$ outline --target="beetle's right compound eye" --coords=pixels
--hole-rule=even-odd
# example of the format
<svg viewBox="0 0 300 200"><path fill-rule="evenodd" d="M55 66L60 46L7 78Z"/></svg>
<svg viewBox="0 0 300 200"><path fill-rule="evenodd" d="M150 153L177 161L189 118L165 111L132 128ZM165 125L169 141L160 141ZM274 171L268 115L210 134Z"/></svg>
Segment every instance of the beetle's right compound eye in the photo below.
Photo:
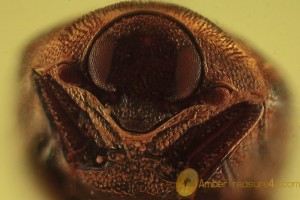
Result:
<svg viewBox="0 0 300 200"><path fill-rule="evenodd" d="M169 100L173 101L180 100L184 99L191 95L198 85L201 73L202 66L201 65L201 60L199 54L194 46L191 45L191 46L183 48L179 51L179 55L177 57L177 64L175 76L176 80L176 85L175 90L173 94L173 96L169 97Z"/></svg>
<svg viewBox="0 0 300 200"><path fill-rule="evenodd" d="M101 37L95 42L95 43L91 50L88 60L88 70L91 78L95 85L104 90L108 92L112 92L116 90L113 86L107 82L110 69L112 64L113 52L115 44L115 41L111 38L105 37L107 38Z"/></svg>

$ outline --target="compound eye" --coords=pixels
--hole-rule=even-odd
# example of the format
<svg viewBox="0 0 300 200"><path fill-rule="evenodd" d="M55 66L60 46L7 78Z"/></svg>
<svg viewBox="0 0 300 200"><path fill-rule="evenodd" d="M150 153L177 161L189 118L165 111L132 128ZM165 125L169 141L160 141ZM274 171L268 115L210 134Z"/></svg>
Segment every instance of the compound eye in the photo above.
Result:
<svg viewBox="0 0 300 200"><path fill-rule="evenodd" d="M107 82L110 70L112 63L113 53L115 45L115 40L111 38L107 37L100 37L95 43L92 48L88 59L88 71L93 82L96 86L108 92L112 92L116 91L116 88L112 85Z"/></svg>
<svg viewBox="0 0 300 200"><path fill-rule="evenodd" d="M201 74L201 60L198 52L197 51L194 46L190 46L188 47L182 48L179 52L177 59L177 64L175 76L175 91L173 95L174 96L169 97L170 102L171 101L176 101L184 99L191 95L198 85Z"/></svg>
<svg viewBox="0 0 300 200"><path fill-rule="evenodd" d="M116 22L104 33L96 40L91 49L88 59L88 71L93 82L96 86L110 93L116 91L116 87L128 88L126 90L139 96L156 95L166 95L163 97L172 102L182 100L190 96L199 85L202 68L202 60L192 35L190 35L186 29L178 26L179 22L175 22L160 16L145 15L133 17L124 17L121 22Z"/></svg>

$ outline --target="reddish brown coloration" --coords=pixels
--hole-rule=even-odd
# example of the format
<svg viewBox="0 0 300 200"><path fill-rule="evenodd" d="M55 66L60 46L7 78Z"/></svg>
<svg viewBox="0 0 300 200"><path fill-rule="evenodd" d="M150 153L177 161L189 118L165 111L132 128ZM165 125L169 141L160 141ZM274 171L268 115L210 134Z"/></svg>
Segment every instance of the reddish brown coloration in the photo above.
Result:
<svg viewBox="0 0 300 200"><path fill-rule="evenodd" d="M284 87L274 71L259 57L239 42L229 37L216 26L201 16L186 9L169 4L128 2L114 5L94 12L67 26L57 30L33 45L26 56L24 75L25 96L29 113L39 126L31 126L30 131L39 138L44 138L38 151L43 152L44 146L51 144L52 152L46 159L45 163L51 171L55 171L63 178L58 185L66 192L69 199L72 195L79 199L180 199L174 185L180 172L189 167L196 169L201 179L222 181L267 180L275 175L276 171L270 163L280 162L280 153L276 147L284 137L278 117L283 114L286 104ZM219 195L227 192L199 189L190 199L219 199ZM254 199L250 194L239 199ZM42 106L47 116L43 116ZM258 195L254 190L252 195ZM261 174L256 174L259 169Z"/></svg>

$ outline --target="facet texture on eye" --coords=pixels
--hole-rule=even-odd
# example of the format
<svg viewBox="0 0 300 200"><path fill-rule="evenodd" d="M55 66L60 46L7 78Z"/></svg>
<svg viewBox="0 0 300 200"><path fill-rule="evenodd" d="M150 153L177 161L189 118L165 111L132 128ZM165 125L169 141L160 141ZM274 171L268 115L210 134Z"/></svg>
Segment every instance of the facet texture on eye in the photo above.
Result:
<svg viewBox="0 0 300 200"><path fill-rule="evenodd" d="M108 38L104 38L101 40L97 40L96 44L93 47L91 51L91 55L89 57L89 68L88 66L90 76L93 81L98 87L103 89L107 91L111 91L115 90L111 84L110 86L107 82L112 62L113 56L113 52L115 44L113 39Z"/></svg>
<svg viewBox="0 0 300 200"><path fill-rule="evenodd" d="M105 31L101 31L91 49L89 57L89 72L96 85L100 82L108 82L114 85L130 95L135 95L144 98L160 98L173 96L186 97L195 89L198 84L202 68L200 56L192 40L192 36L187 34L187 29L180 26L180 22L158 13L146 13L139 13L121 17L120 20L114 21L108 26ZM186 77L181 78L182 75Z"/></svg>

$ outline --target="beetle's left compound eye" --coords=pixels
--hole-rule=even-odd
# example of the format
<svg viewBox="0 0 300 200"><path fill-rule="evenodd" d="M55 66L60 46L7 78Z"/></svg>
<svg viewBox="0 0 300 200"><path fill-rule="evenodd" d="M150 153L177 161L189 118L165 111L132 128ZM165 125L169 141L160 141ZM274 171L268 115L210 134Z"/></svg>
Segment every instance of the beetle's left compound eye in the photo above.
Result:
<svg viewBox="0 0 300 200"><path fill-rule="evenodd" d="M103 40L97 40L91 51L88 62L89 64L89 68L88 68L91 78L95 84L97 86L102 89L103 89L108 92L111 92L115 90L115 89L112 85L107 83L107 81L112 61L113 52L114 46L115 44L113 39L107 38L100 38Z"/></svg>
<svg viewBox="0 0 300 200"><path fill-rule="evenodd" d="M104 31L101 30L91 48L88 58L88 71L93 82L97 87L111 93L119 88L130 96L146 98L150 98L154 97L166 99L170 101L182 100L191 95L198 85L200 78L202 67L202 62L197 42L188 29L179 22L172 18L161 15L151 14L138 14L131 16L124 16L120 18L122 20L112 22L108 28Z"/></svg>

